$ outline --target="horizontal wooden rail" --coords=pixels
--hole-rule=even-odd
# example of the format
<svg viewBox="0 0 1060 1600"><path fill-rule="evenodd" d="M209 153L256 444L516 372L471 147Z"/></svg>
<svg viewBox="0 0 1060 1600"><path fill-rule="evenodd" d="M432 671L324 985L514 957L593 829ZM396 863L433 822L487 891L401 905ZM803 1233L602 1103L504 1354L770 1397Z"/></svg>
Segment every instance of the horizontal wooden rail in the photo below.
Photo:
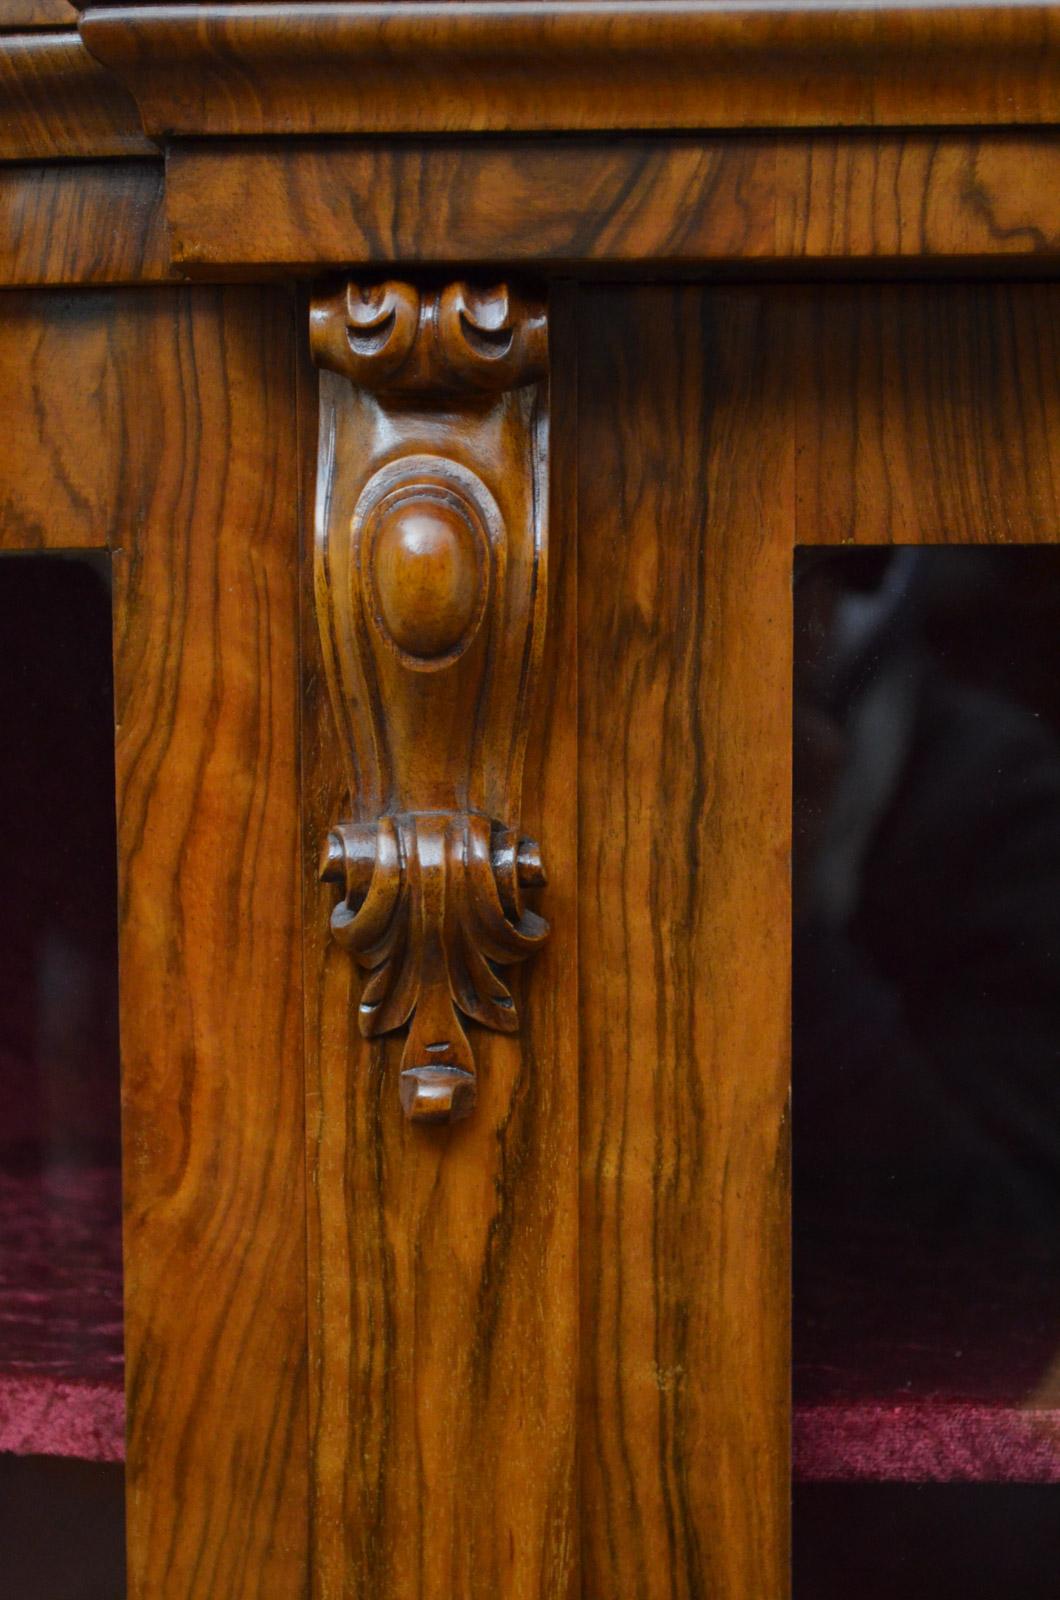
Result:
<svg viewBox="0 0 1060 1600"><path fill-rule="evenodd" d="M418 144L403 141L189 142L172 146L167 171L167 205L175 266L185 272L210 275L242 267L288 274L321 266L505 262L541 268L738 265L811 267L814 262L904 262L1045 261L1060 254L1060 134L995 130L984 133L717 135L691 138L449 140Z"/></svg>

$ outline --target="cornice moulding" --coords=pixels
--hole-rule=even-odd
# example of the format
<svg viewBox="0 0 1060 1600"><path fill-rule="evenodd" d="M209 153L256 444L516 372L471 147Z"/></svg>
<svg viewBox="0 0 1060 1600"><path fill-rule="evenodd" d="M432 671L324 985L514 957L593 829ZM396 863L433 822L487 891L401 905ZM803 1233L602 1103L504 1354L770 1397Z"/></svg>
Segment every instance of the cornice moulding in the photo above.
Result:
<svg viewBox="0 0 1060 1600"><path fill-rule="evenodd" d="M1060 9L1050 4L826 3L714 3L710 0L389 0L383 3L256 3L111 5L88 7L81 32L92 54L116 73L137 99L147 132L155 136L626 131L783 127L931 126L1044 124L1060 119Z"/></svg>

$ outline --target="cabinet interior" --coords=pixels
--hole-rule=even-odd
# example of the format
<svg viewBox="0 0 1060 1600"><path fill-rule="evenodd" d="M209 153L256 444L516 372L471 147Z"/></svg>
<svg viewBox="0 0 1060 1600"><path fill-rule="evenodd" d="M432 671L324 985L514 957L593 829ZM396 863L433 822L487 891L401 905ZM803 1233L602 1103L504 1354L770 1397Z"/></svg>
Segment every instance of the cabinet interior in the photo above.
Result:
<svg viewBox="0 0 1060 1600"><path fill-rule="evenodd" d="M1046 547L956 547L798 551L795 570L794 887L793 986L794 1458L797 1595L830 1593L829 1583L875 1568L874 1584L927 1576L958 1591L1012 1577L1011 1544L998 1529L1018 1524L1032 1554L1025 1594L1052 1593L1060 1477L1060 1121L1056 1063L1060 1039L1060 551ZM848 1554L840 1563L822 1534L841 1524Z"/></svg>
<svg viewBox="0 0 1060 1600"><path fill-rule="evenodd" d="M119 1070L117 1026L117 909L109 556L48 554L0 558L0 725L5 731L0 838L4 912L0 920L0 1446L0 1541L17 1566L7 1573L21 1600L57 1594L91 1600L122 1582L124 1414Z"/></svg>

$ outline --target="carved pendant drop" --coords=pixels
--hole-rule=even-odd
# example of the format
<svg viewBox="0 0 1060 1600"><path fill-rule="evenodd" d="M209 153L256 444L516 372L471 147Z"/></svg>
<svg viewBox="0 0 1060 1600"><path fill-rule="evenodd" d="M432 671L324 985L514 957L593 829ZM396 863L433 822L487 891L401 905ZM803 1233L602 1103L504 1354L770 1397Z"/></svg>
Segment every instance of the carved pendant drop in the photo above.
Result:
<svg viewBox="0 0 1060 1600"><path fill-rule="evenodd" d="M335 824L326 841L320 873L341 887L331 931L366 971L358 1022L365 1038L407 1027L399 1093L406 1115L419 1122L447 1122L470 1114L476 1102L476 1068L463 1018L506 1033L516 1031L519 1018L502 969L531 955L547 938L548 923L524 903L524 892L546 882L539 847L517 832L528 718L543 645L547 566L547 341L544 308L501 287L479 292L459 283L423 293L404 283L361 288L352 285L311 305L311 345L322 372L316 542L316 600L329 689L356 814Z"/></svg>

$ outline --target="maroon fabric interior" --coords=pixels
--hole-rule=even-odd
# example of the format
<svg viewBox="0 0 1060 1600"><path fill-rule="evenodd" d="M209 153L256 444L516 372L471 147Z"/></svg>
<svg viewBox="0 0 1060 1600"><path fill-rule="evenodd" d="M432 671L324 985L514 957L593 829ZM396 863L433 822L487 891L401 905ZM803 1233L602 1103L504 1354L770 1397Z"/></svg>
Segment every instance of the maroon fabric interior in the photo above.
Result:
<svg viewBox="0 0 1060 1600"><path fill-rule="evenodd" d="M18 1172L0 1171L0 1451L110 1461L123 1459L124 1441L120 1171L116 1166L35 1165Z"/></svg>
<svg viewBox="0 0 1060 1600"><path fill-rule="evenodd" d="M6 741L0 780L0 1161L0 1452L117 1461L123 1456L122 1296L119 1072L117 1034L117 903L111 672L111 607L106 559L18 556L0 560L0 722Z"/></svg>
<svg viewBox="0 0 1060 1600"><path fill-rule="evenodd" d="M800 550L795 570L793 942L792 987L794 1259L794 1469L818 1505L916 1504L994 1505L1060 1482L1060 680L1060 554L1055 549L954 547L933 549ZM883 1591L934 1595L920 1580ZM932 1492L906 1497L902 1485ZM862 1573L845 1592L862 1592Z"/></svg>
<svg viewBox="0 0 1060 1600"><path fill-rule="evenodd" d="M797 1266L793 1443L795 1476L802 1481L1001 1482L1060 1483L1060 1277L1054 1259L1001 1239L971 1243L950 1237L872 1231L864 1228L800 1238Z"/></svg>

